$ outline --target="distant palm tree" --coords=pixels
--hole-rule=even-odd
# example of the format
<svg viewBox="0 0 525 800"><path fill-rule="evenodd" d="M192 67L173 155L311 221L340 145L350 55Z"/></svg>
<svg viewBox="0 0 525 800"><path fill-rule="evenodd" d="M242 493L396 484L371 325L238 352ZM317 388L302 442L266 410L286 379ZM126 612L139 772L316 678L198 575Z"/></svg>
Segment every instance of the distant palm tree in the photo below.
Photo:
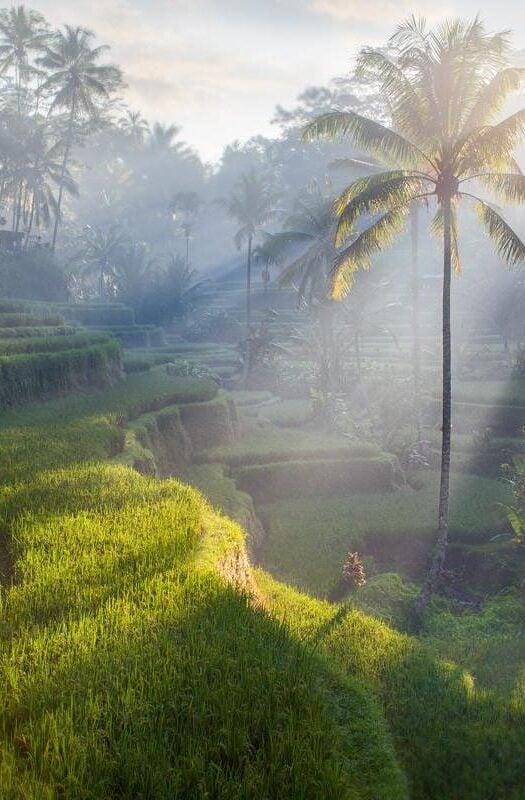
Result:
<svg viewBox="0 0 525 800"><path fill-rule="evenodd" d="M24 221L27 227L26 232L25 247L27 247L34 224L49 226L52 214L56 217L58 203L54 189L62 187L71 196L78 196L78 187L68 170L62 171L62 158L64 143L54 141L49 124L43 123L32 123L33 131L27 143L27 159L21 176L25 189L26 204L24 210Z"/></svg>
<svg viewBox="0 0 525 800"><path fill-rule="evenodd" d="M280 254L281 262L285 254L293 254L291 259L280 275L279 282L280 286L294 285L297 291L299 303L311 304L314 299L325 300L327 282L337 251L334 242L336 223L333 197L325 194L316 185L300 194L283 224L283 232L268 235L266 245L268 249L271 245L275 254Z"/></svg>
<svg viewBox="0 0 525 800"><path fill-rule="evenodd" d="M164 125L156 121L153 126L151 133L150 143L151 147L161 151L166 151L170 149L174 146L174 139L180 132L180 128L174 124L170 125Z"/></svg>
<svg viewBox="0 0 525 800"><path fill-rule="evenodd" d="M124 134L132 139L134 143L140 145L144 143L145 138L149 131L149 125L146 119L142 116L140 112L134 112L128 109L126 109L124 114L118 121L119 128Z"/></svg>
<svg viewBox="0 0 525 800"><path fill-rule="evenodd" d="M202 206L202 200L196 192L178 192L172 199L170 205L170 209L173 215L174 219L179 220L185 239L186 249L185 263L188 269L190 265L190 240L196 221L198 213Z"/></svg>
<svg viewBox="0 0 525 800"><path fill-rule="evenodd" d="M269 222L274 217L275 211L276 193L266 178L258 174L252 169L247 173L243 174L236 184L227 204L228 212L241 226L235 235L234 240L239 250L245 242L247 246L246 277L246 325L248 332L251 326L251 277L253 246L254 239L261 227Z"/></svg>
<svg viewBox="0 0 525 800"><path fill-rule="evenodd" d="M344 246L359 216L374 215L373 223L349 243L336 258L331 277L331 294L339 299L349 291L356 269L368 266L373 255L391 243L403 227L412 203L423 198L437 201L437 210L432 227L443 237L443 393L441 471L437 541L430 569L415 608L421 614L436 587L444 561L448 538L451 416L451 347L450 296L452 267L459 272L457 208L460 199L473 207L500 255L510 266L525 260L525 245L491 204L471 190L471 182L508 202L525 202L525 180L512 155L525 130L525 110L518 111L502 121L493 123L509 94L520 86L524 72L506 65L508 42L506 34L487 35L479 18L468 24L456 19L444 23L432 32L427 30L425 21L412 18L399 27L389 43L400 55L395 63L380 51L366 51L361 56L374 66L392 109L397 131L350 111L327 113L305 127L305 138L348 136L359 146L374 154L390 167L387 171L357 180L338 198L336 244Z"/></svg>
<svg viewBox="0 0 525 800"><path fill-rule="evenodd" d="M41 91L53 93L50 110L63 108L68 110L68 121L62 165L62 179L65 175L74 138L75 123L82 117L91 120L98 116L100 102L109 99L110 95L121 83L121 73L116 67L96 64L101 55L107 50L107 46L91 47L93 33L83 28L76 28L66 25L63 31L56 32L43 57L39 60L39 64L50 73L42 84ZM55 249L62 204L63 182L59 189L57 208L52 240L52 249Z"/></svg>
<svg viewBox="0 0 525 800"><path fill-rule="evenodd" d="M267 238L253 249L253 261L261 266L261 275L264 286L264 291L266 292L271 279L271 268L280 264L282 259L280 252L277 251L269 235Z"/></svg>
<svg viewBox="0 0 525 800"><path fill-rule="evenodd" d="M13 69L18 113L21 113L23 93L29 79L37 71L31 63L31 56L43 52L50 36L48 27L42 15L33 10L28 10L22 5L0 11L0 76Z"/></svg>
<svg viewBox="0 0 525 800"><path fill-rule="evenodd" d="M108 278L115 280L118 275L122 260L126 257L129 247L129 240L117 225L112 225L106 230L96 227L89 226L85 227L80 238L80 247L74 259L81 263L81 271L83 276L95 276L98 281L98 291L101 299L107 294L106 283Z"/></svg>

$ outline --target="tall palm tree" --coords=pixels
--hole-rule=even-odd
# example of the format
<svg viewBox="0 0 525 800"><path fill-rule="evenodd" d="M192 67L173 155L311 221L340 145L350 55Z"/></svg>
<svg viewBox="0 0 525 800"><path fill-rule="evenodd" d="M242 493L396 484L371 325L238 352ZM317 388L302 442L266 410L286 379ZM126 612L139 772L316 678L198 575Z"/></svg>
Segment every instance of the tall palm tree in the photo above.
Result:
<svg viewBox="0 0 525 800"><path fill-rule="evenodd" d="M235 243L238 249L247 243L246 280L246 326L249 333L251 325L251 277L253 246L254 239L261 227L269 222L275 214L275 208L276 194L269 182L264 176L258 174L252 169L248 173L244 173L236 184L227 204L228 213L241 225L234 238Z"/></svg>
<svg viewBox="0 0 525 800"><path fill-rule="evenodd" d="M116 67L97 63L103 53L107 50L107 46L90 47L94 34L83 28L66 25L63 31L56 32L43 57L39 60L39 64L50 73L42 84L41 92L53 94L50 110L67 109L68 118L62 167L62 178L65 176L75 133L75 123L82 118L92 120L98 116L101 102L109 99L110 95L121 83L121 73ZM55 250L63 195L63 183L59 188L57 207L52 240L52 249Z"/></svg>
<svg viewBox="0 0 525 800"><path fill-rule="evenodd" d="M383 161L390 169L358 180L348 187L337 200L338 224L335 243L345 246L334 263L331 280L332 296L341 298L349 291L356 269L368 266L373 255L391 243L403 227L412 203L423 198L438 205L432 227L443 239L443 290L442 294L443 382L441 468L437 540L429 571L415 608L421 615L436 587L445 557L448 535L451 419L451 339L450 306L452 268L459 272L457 209L459 202L466 202L474 209L501 257L511 266L525 260L525 245L494 207L477 193L487 190L506 202L525 202L525 180L512 154L525 132L525 110L521 110L499 122L495 121L509 93L518 89L523 79L523 70L507 66L509 47L506 34L487 35L478 17L468 24L460 20L448 21L430 32L424 20L410 19L399 27L389 43L400 55L395 63L380 51L368 50L361 55L375 70L392 107L397 131L353 112L335 112L323 115L306 127L304 137L347 136ZM373 214L373 223L348 244L348 237L357 218Z"/></svg>
<svg viewBox="0 0 525 800"><path fill-rule="evenodd" d="M0 11L0 76L13 69L14 73L14 81L18 115L22 109L22 100L25 88L30 77L37 72L31 61L31 57L43 51L49 39L49 30L43 16L36 11L26 9L21 5Z"/></svg>

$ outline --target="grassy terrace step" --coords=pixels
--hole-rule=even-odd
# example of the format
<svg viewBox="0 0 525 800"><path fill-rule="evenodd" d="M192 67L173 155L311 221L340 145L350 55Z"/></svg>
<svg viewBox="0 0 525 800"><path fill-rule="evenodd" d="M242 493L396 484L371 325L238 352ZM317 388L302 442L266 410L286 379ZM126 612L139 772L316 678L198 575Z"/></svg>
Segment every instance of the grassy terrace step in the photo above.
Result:
<svg viewBox="0 0 525 800"><path fill-rule="evenodd" d="M123 326L97 325L96 328L109 333L120 341L124 347L135 348L139 348L162 345L164 341L164 334L162 329L151 325L135 325Z"/></svg>
<svg viewBox="0 0 525 800"><path fill-rule="evenodd" d="M203 402L215 398L218 386L212 381L195 378L176 378L166 375L165 370L153 370L146 374L133 375L106 390L52 400L42 404L5 412L0 417L0 482L4 484L14 480L27 480L43 469L56 468L76 463L103 460L120 452L124 445L125 434L123 423L142 414L177 403Z"/></svg>
<svg viewBox="0 0 525 800"><path fill-rule="evenodd" d="M426 474L426 485L417 492L411 489L363 494L322 496L313 492L302 497L276 499L257 504L257 511L269 535L260 552L261 564L275 576L304 590L324 595L337 583L347 551L356 549L368 556L374 556L383 571L396 568L412 577L420 577L434 540L439 473ZM482 542L505 529L498 502L511 502L510 488L500 481L476 476L454 473L452 483L452 499L450 517L451 542Z"/></svg>
<svg viewBox="0 0 525 800"><path fill-rule="evenodd" d="M120 377L121 363L120 345L114 340L108 339L74 349L65 349L58 352L29 352L0 356L0 408L7 408L22 405L56 395L69 393L82 387L103 386Z"/></svg>
<svg viewBox="0 0 525 800"><path fill-rule="evenodd" d="M256 502L269 502L286 498L302 498L314 495L327 496L365 492L372 496L375 492L394 491L397 487L397 459L393 456L383 454L374 458L346 457L336 459L324 458L290 460L237 467L231 473L240 489L249 493Z"/></svg>
<svg viewBox="0 0 525 800"><path fill-rule="evenodd" d="M63 317L56 315L41 315L25 313L0 313L0 328L35 327L61 326L64 322Z"/></svg>
<svg viewBox="0 0 525 800"><path fill-rule="evenodd" d="M198 455L199 461L220 462L233 466L261 465L272 462L331 459L344 460L355 458L374 459L382 455L378 447L371 444L354 444L344 441L339 437L314 431L302 430L300 435L291 430L282 430L268 423L247 433L237 442L225 448L208 448ZM259 393L259 402L263 397L263 393ZM253 392L251 397L247 397L246 401L253 399ZM234 393L235 398L240 393Z"/></svg>
<svg viewBox="0 0 525 800"><path fill-rule="evenodd" d="M93 333L79 332L71 335L65 335L61 337L55 336L42 336L13 339L0 339L0 356L9 355L17 353L32 353L55 352L63 350L71 350L105 342L110 341L110 335L103 333Z"/></svg>
<svg viewBox="0 0 525 800"><path fill-rule="evenodd" d="M133 326L135 323L135 314L133 309L119 304L89 304L59 304L56 306L60 312L66 318L74 321L82 325L97 327L106 325L111 327L124 326Z"/></svg>
<svg viewBox="0 0 525 800"><path fill-rule="evenodd" d="M73 326L61 325L55 327L51 326L44 326L39 325L35 326L28 326L12 327L8 328L4 327L0 327L0 340L19 338L31 338L49 336L68 336L73 335L77 332L77 328Z"/></svg>

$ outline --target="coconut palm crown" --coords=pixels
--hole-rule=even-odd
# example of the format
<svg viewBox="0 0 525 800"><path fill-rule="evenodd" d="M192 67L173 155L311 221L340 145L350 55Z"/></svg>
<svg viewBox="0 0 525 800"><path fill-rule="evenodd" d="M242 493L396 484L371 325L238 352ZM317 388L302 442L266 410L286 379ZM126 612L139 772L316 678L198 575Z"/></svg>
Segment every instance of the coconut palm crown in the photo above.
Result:
<svg viewBox="0 0 525 800"><path fill-rule="evenodd" d="M512 154L525 134L525 108L503 119L499 117L509 95L520 88L525 71L509 65L508 33L487 34L479 17L470 22L451 20L430 31L423 19L411 18L399 26L390 40L387 51L366 49L360 53L358 72L377 78L391 114L392 128L351 111L335 111L321 116L304 128L305 140L321 137L349 137L353 143L383 162L385 170L354 181L335 202L338 219L335 241L342 249L336 258L330 276L330 292L334 298L342 298L351 288L354 274L358 268L368 268L372 256L392 243L404 226L411 204L419 202L435 203L433 231L443 237L443 404L442 449L438 536L432 564L417 607L421 612L439 581L448 538L451 407L451 356L450 293L452 268L459 273L457 210L460 201L464 201L474 210L501 257L512 267L525 259L525 244L486 197L487 192L504 203L525 202L525 178ZM357 219L369 216L371 224L350 240Z"/></svg>

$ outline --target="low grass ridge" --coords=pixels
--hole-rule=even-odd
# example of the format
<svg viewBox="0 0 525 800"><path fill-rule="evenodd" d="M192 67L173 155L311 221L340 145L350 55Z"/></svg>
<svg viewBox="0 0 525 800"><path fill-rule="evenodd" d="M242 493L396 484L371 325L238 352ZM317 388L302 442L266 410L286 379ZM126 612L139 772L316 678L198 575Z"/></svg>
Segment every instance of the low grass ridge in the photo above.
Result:
<svg viewBox="0 0 525 800"><path fill-rule="evenodd" d="M123 450L125 439L124 423L143 414L178 403L204 402L214 398L219 390L212 380L191 377L185 378L167 376L164 370L153 370L149 373L133 375L104 390L50 400L46 403L3 412L0 418L0 448L3 456L0 462L0 481L4 484L30 479L41 470L58 468L81 462L100 461L116 455Z"/></svg>
<svg viewBox="0 0 525 800"><path fill-rule="evenodd" d="M107 333L88 333L84 331L79 331L69 335L65 335L61 337L48 335L15 339L11 338L4 339L0 339L0 356L5 356L20 353L33 353L56 352L64 350L70 350L87 347L96 344L100 344L108 341L112 338Z"/></svg>
<svg viewBox="0 0 525 800"><path fill-rule="evenodd" d="M114 340L108 339L83 347L62 350L58 352L22 352L0 357L0 408L8 408L44 399L51 396L68 393L82 387L103 387L120 376L121 364L121 349L119 343Z"/></svg>
<svg viewBox="0 0 525 800"><path fill-rule="evenodd" d="M361 443L352 443L334 435L315 430L303 429L299 434L293 430L282 429L268 422L252 428L248 431L233 445L223 448L208 448L202 451L199 460L209 462L220 462L236 467L260 465L284 461L336 459L349 459L355 457L374 458L382 455L380 450L375 444Z"/></svg>
<svg viewBox="0 0 525 800"><path fill-rule="evenodd" d="M51 327L63 325L65 319L59 315L43 314L44 315L19 312L15 313L0 312L0 328L35 327L37 326L44 327L50 326Z"/></svg>
<svg viewBox="0 0 525 800"><path fill-rule="evenodd" d="M35 326L0 327L0 340L13 339L48 337L55 336L70 336L75 334L78 329L74 326L65 325L53 326L44 326L39 325Z"/></svg>

